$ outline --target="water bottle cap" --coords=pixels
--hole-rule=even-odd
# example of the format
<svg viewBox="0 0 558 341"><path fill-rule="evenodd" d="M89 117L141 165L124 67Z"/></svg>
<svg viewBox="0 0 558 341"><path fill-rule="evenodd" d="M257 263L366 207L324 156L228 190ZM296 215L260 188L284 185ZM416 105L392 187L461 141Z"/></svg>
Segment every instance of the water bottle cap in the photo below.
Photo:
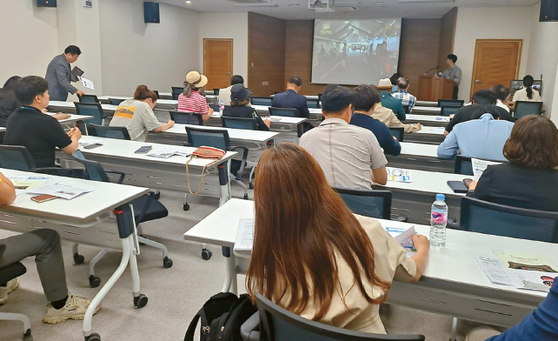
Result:
<svg viewBox="0 0 558 341"><path fill-rule="evenodd" d="M445 201L445 195L443 194L436 194L436 200L439 201Z"/></svg>

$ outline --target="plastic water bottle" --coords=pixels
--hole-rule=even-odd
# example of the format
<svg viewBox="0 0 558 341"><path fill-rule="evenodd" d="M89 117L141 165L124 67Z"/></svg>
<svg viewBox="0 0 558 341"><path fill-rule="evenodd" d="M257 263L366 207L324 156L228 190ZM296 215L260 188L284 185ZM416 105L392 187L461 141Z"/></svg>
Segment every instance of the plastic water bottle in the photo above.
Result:
<svg viewBox="0 0 558 341"><path fill-rule="evenodd" d="M219 115L221 116L223 115L224 107L225 107L224 102L223 100L220 100L219 105Z"/></svg>
<svg viewBox="0 0 558 341"><path fill-rule="evenodd" d="M445 194L436 194L436 201L432 204L431 211L431 224L429 240L430 239L431 246L438 247L444 247L446 242L446 230L448 214L448 207L445 201Z"/></svg>

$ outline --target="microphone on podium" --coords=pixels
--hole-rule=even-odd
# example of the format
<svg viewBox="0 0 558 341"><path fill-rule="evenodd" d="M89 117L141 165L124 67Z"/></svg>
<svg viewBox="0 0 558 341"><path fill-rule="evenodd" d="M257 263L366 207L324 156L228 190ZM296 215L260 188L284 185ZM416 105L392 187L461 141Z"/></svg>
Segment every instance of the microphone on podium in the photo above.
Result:
<svg viewBox="0 0 558 341"><path fill-rule="evenodd" d="M437 65L437 66L428 70L424 75L428 75L431 71L438 69L439 65Z"/></svg>

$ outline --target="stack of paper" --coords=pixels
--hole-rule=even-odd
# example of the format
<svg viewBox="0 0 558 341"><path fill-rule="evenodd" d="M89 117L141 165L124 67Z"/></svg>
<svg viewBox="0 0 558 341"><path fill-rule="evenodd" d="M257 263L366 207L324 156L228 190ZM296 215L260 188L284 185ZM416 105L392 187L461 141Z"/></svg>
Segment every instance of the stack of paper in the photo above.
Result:
<svg viewBox="0 0 558 341"><path fill-rule="evenodd" d="M45 185L52 177L46 176L42 176L38 175L36 176L11 176L7 178L13 183L16 190L16 195L21 195L19 194L25 193L34 188L37 188Z"/></svg>
<svg viewBox="0 0 558 341"><path fill-rule="evenodd" d="M188 153L184 150L179 150L178 148L174 147L166 147L153 151L145 155L152 157L159 158L169 158L173 156L179 156L186 157L190 156L190 153Z"/></svg>
<svg viewBox="0 0 558 341"><path fill-rule="evenodd" d="M70 200L85 193L92 192L94 189L88 189L80 188L60 183L53 183L55 184L43 185L43 186L27 190L27 193L42 194L47 194L55 196L61 198L65 199Z"/></svg>

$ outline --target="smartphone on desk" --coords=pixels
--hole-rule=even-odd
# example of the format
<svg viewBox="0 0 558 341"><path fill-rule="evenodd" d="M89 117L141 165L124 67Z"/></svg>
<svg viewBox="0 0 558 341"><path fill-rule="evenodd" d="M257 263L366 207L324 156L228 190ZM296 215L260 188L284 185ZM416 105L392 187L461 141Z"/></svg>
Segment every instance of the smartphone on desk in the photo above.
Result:
<svg viewBox="0 0 558 341"><path fill-rule="evenodd" d="M41 203L56 199L57 197L52 195L46 194L43 194L32 197L31 196L31 200L37 202L37 203Z"/></svg>
<svg viewBox="0 0 558 341"><path fill-rule="evenodd" d="M137 154L145 154L149 152L150 150L151 152L152 146L143 146L134 152Z"/></svg>
<svg viewBox="0 0 558 341"><path fill-rule="evenodd" d="M467 193L468 191L468 189L463 182L459 181L447 181L448 186L452 189L454 193Z"/></svg>
<svg viewBox="0 0 558 341"><path fill-rule="evenodd" d="M103 145L99 143L96 143L82 147L85 149L93 149L101 146Z"/></svg>

